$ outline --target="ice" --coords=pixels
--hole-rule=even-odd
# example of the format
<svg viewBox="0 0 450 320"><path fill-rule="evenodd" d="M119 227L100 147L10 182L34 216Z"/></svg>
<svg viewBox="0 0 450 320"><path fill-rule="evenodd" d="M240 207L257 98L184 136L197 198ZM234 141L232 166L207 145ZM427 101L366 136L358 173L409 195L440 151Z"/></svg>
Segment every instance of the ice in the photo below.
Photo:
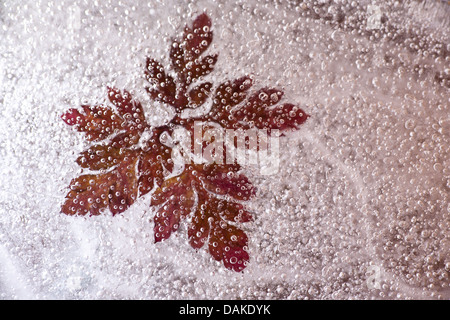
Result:
<svg viewBox="0 0 450 320"><path fill-rule="evenodd" d="M0 1L0 299L439 299L450 299L450 201L449 115L450 97L450 7L446 1L223 1ZM250 205L256 220L245 227L249 238L250 263L242 274L229 271L202 249L197 252L188 245L185 227L164 243L154 244L151 199L144 196L120 216L69 217L59 213L71 179L81 172L74 161L86 145L81 136L59 119L66 109L105 101L107 85L129 90L143 103L147 118L159 125L172 116L165 105L150 101L144 89L143 66L148 55L168 65L168 49L172 38L181 33L183 26L205 9L212 19L214 35L211 51L220 54L210 81L214 83L252 74L256 87L278 87L285 92L283 100L299 104L311 117L299 130L280 139L280 169L276 175L250 175L259 192Z"/></svg>

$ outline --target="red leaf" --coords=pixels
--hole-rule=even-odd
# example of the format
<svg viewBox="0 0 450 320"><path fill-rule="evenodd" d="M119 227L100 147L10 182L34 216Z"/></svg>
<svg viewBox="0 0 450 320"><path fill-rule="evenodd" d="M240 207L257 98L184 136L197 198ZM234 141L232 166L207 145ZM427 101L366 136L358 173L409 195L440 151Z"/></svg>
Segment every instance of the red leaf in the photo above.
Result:
<svg viewBox="0 0 450 320"><path fill-rule="evenodd" d="M188 103L190 108L195 108L199 106L204 105L203 104L209 96L212 86L212 83L208 82L205 82L193 88L189 93L189 101Z"/></svg>
<svg viewBox="0 0 450 320"><path fill-rule="evenodd" d="M76 109L69 109L66 113L61 116L62 120L67 124L72 126L75 125L79 125L83 123L84 119L84 115L83 115Z"/></svg>
<svg viewBox="0 0 450 320"><path fill-rule="evenodd" d="M110 195L109 207L113 215L124 212L127 208L133 204L137 197L138 187L137 177L136 170L137 157L129 157L128 162L123 162L116 170L112 172L115 182L112 186L111 190Z"/></svg>
<svg viewBox="0 0 450 320"><path fill-rule="evenodd" d="M82 215L99 215L101 209L108 207L113 215L124 211L136 200L138 188L136 168L140 153L140 149L129 149L137 144L143 131L146 127L145 118L141 104L133 100L129 92L122 93L116 89L108 88L110 102L116 107L118 114L111 107L98 106L94 107L82 106L84 114L74 109L70 109L63 117L66 123L77 126L78 131L85 132L87 141L97 141L113 136L110 142L91 146L78 157L77 162L82 168L93 170L102 170L101 174L88 174L80 176L72 181L70 186L71 190L66 197L66 201L62 208L62 212L71 215L77 214ZM111 171L104 173L106 169L112 169ZM114 136L117 131L124 131Z"/></svg>
<svg viewBox="0 0 450 320"><path fill-rule="evenodd" d="M176 80L166 72L161 64L153 59L147 58L145 76L151 85L147 90L152 99L171 105L175 110L176 116L166 125L151 129L145 118L143 107L138 101L134 100L129 92L108 87L108 98L111 106L82 106L81 110L70 109L61 117L66 123L85 133L85 139L91 142L105 141L91 146L78 157L77 162L83 169L95 171L73 179L61 211L69 215L97 215L108 208L113 215L123 212L140 196L152 192L152 206L157 207L154 219L154 231L155 243L167 239L176 231L182 223L186 223L189 242L193 248L200 249L206 246L214 259L222 262L226 268L238 272L244 270L250 258L247 250L248 236L236 224L252 221L252 215L241 202L251 200L256 194L256 189L238 164L187 164L179 176L167 178L167 174L173 170L172 149L162 141L163 133L172 134L174 126L181 125L193 134L194 121L202 121L212 128L219 124L226 129L248 129L253 128L284 131L298 128L308 117L302 110L292 104L278 104L283 94L279 89L265 88L253 93L248 93L253 84L249 76L220 83L213 92L213 84L209 82L200 83L200 79L212 72L217 61L217 55L203 55L212 42L211 19L205 14L201 14L193 21L192 26L186 26L182 38L173 42L170 51L170 60L176 75ZM180 113L187 108L196 108L204 104L212 95L212 107L206 115L186 119ZM212 157L221 152L227 153L225 146L216 149L215 145L209 149ZM210 143L217 142L215 137L207 141L200 141L203 151ZM149 140L143 140L144 132L152 134Z"/></svg>
<svg viewBox="0 0 450 320"><path fill-rule="evenodd" d="M73 179L70 185L70 192L66 195L66 200L62 207L62 212L69 215L99 215L101 209L108 207L113 214L124 212L135 200L137 195L137 184L135 170L137 158L133 157L129 157L127 162L124 162L114 170L110 172L102 174L93 174L83 175L77 178Z"/></svg>
<svg viewBox="0 0 450 320"><path fill-rule="evenodd" d="M181 219L186 217L190 212L195 202L194 192L190 183L190 176L184 173L183 175L166 180L163 184L152 196L152 205L162 205L157 212L154 221L155 222L154 231L155 242L159 242L170 237L171 233L177 230L180 223Z"/></svg>
<svg viewBox="0 0 450 320"><path fill-rule="evenodd" d="M175 107L176 112L180 112L186 108L199 106L205 102L206 97L196 97L195 92L189 91L189 85L212 71L217 60L217 55L209 55L202 58L201 55L205 52L212 42L213 34L211 30L211 19L205 14L201 14L196 18L191 26L186 26L182 38L173 42L170 48L170 57L173 68L177 74L177 84L171 77L166 75L163 68L158 62L153 59L147 59L146 77L153 84L153 88L146 88L152 99L161 102L167 103Z"/></svg>
<svg viewBox="0 0 450 320"><path fill-rule="evenodd" d="M157 101L164 102L174 106L175 101L176 89L175 83L172 77L167 75L166 74L162 65L153 59L147 58L146 68L145 72L146 78L150 83L154 87L146 88L152 98Z"/></svg>
<svg viewBox="0 0 450 320"><path fill-rule="evenodd" d="M263 88L251 96L242 108L234 109L233 116L235 120L245 123L244 127L255 127L259 129L277 129L283 131L290 129L296 129L307 120L308 116L303 110L292 104L285 104L272 107L280 101L284 93L276 89Z"/></svg>
<svg viewBox="0 0 450 320"><path fill-rule="evenodd" d="M238 203L219 199L212 196L204 195L199 198L199 203L192 219L191 225L188 231L191 246L197 249L201 248L207 242L210 235L211 227L211 222L217 220L221 217L228 221L235 222L249 222L252 218L250 213L246 210L245 210L243 205Z"/></svg>
<svg viewBox="0 0 450 320"><path fill-rule="evenodd" d="M111 135L123 125L123 120L114 113L111 109L100 106L87 106L85 105L81 107L85 113L81 113L77 110L71 109L61 117L68 125L75 125L78 132L86 132L86 139L89 141L95 141L102 140Z"/></svg>
<svg viewBox="0 0 450 320"><path fill-rule="evenodd" d="M255 195L256 191L254 187L246 176L237 172L240 170L240 166L236 164L228 165L211 164L213 165L197 166L200 172L198 174L197 178L202 184L205 189L219 195L226 195L237 200L247 201Z"/></svg>
<svg viewBox="0 0 450 320"><path fill-rule="evenodd" d="M229 224L220 217L219 200L213 196L204 192L199 192L199 210L196 211L196 217L201 217L193 221L196 221L189 230L190 242L194 248L200 248L204 243L208 242L209 253L218 261L223 261L226 268L239 272L243 270L249 260L249 256L246 248L248 241L247 235L240 229ZM233 203L227 203L226 206L231 207ZM208 225L205 227L206 222Z"/></svg>
<svg viewBox="0 0 450 320"><path fill-rule="evenodd" d="M228 128L234 122L228 118L230 114L232 109L240 103L245 100L248 91L252 85L252 79L246 76L232 81L227 81L221 84L216 90L214 95L213 104L208 115L205 120L210 121L214 121L218 122L224 126Z"/></svg>
<svg viewBox="0 0 450 320"><path fill-rule="evenodd" d="M111 167L120 163L129 153L129 152L114 147L110 145L94 145L85 151L78 157L77 162L82 168L87 168L91 170L98 170L107 169Z"/></svg>
<svg viewBox="0 0 450 320"><path fill-rule="evenodd" d="M160 142L161 134L165 131L154 129L151 140L147 143L142 152L138 168L140 174L139 179L139 188L141 195L146 194L152 190L155 184L160 187L163 182L165 170L172 171L173 167L173 163L171 157L171 149Z"/></svg>
<svg viewBox="0 0 450 320"><path fill-rule="evenodd" d="M105 139L121 130L125 130L128 133L132 133L135 135L140 135L146 127L144 112L140 103L133 100L130 94L126 91L122 94L118 89L108 88L108 97L111 102L117 109L118 113L108 106L92 106L82 105L83 113L75 109L69 109L61 118L68 124L76 127L79 132L85 132L87 141L99 141Z"/></svg>
<svg viewBox="0 0 450 320"><path fill-rule="evenodd" d="M201 59L197 59L192 62L187 64L185 70L184 69L186 79L188 79L187 84L191 83L195 80L207 75L213 70L218 58L218 55L209 55Z"/></svg>
<svg viewBox="0 0 450 320"><path fill-rule="evenodd" d="M133 99L130 93L126 90L122 93L117 89L108 87L108 96L110 101L116 108L121 118L125 120L127 126L131 130L135 129L141 132L145 129L145 118L144 111L141 104L137 101Z"/></svg>
<svg viewBox="0 0 450 320"><path fill-rule="evenodd" d="M213 34L211 30L211 20L205 13L198 16L193 23L192 27L186 26L181 42L174 41L171 47L170 56L173 66L179 75L181 82L189 85L195 77L193 73L191 80L188 77L188 71L186 70L189 66L189 63L194 61L202 54L203 54L212 42ZM216 61L210 61L208 65L214 65Z"/></svg>
<svg viewBox="0 0 450 320"><path fill-rule="evenodd" d="M205 243L209 243L209 251L216 260L222 261L227 268L237 271L242 271L250 257L246 251L247 237L243 231L234 226L229 225L226 221L239 222L247 222L251 220L251 215L242 205L234 200L248 199L254 195L254 190L246 177L242 175L237 176L246 183L247 191L235 190L238 183L234 183L233 178L221 174L230 171L234 173L238 166L196 165L191 165L179 176L165 181L160 188L155 191L152 198L152 205L159 205L155 219L155 242L167 239L178 229L180 224L189 214L194 213L189 223L188 235L191 246L196 249L202 248ZM227 195L230 199L218 199L219 194ZM215 191L208 189L216 185ZM196 196L198 200L195 205Z"/></svg>
<svg viewBox="0 0 450 320"><path fill-rule="evenodd" d="M247 235L241 230L236 227L226 224L222 224L217 222L212 225L212 230L209 242L209 251L214 258L219 261L223 261L225 267L238 272L242 271L246 266L249 260L249 255L246 248L248 241Z"/></svg>
<svg viewBox="0 0 450 320"><path fill-rule="evenodd" d="M233 222L243 223L252 221L252 215L241 203L233 202L221 199L217 199L217 201L214 205L221 214L224 219L228 221Z"/></svg>
<svg viewBox="0 0 450 320"><path fill-rule="evenodd" d="M108 174L96 175L83 175L72 180L70 184L70 191L66 197L66 200L61 209L63 213L70 215L85 215L89 213L92 215L96 215L100 214L100 209L107 207L109 203L109 199L108 198L111 186L113 182L111 174L107 173Z"/></svg>

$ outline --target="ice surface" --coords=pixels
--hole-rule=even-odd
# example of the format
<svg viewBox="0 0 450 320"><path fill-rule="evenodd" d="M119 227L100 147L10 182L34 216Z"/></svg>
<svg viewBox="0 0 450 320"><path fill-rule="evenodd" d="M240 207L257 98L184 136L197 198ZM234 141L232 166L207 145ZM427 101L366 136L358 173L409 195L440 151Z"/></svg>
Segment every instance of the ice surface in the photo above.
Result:
<svg viewBox="0 0 450 320"><path fill-rule="evenodd" d="M449 155L450 57L450 6L444 1L409 2L397 1L135 1L0 1L0 299L344 299L449 299L450 243L449 221L450 161ZM148 119L161 124L171 115L166 106L151 102L144 92L143 65L149 55L168 65L168 48L171 38L204 9L213 20L214 39L211 50L220 56L211 80L215 83L249 74L254 75L256 86L276 86L284 89L286 101L297 103L312 116L300 130L281 139L281 171L275 176L251 176L259 194L250 205L257 219L248 226L250 263L243 273L234 273L211 259L205 249L197 252L189 246L184 229L163 243L154 244L151 199L143 197L121 216L106 215L93 218L68 217L59 213L71 179L80 173L74 160L85 146L82 137L58 118L66 109L104 101L107 85L130 90L143 103Z"/></svg>

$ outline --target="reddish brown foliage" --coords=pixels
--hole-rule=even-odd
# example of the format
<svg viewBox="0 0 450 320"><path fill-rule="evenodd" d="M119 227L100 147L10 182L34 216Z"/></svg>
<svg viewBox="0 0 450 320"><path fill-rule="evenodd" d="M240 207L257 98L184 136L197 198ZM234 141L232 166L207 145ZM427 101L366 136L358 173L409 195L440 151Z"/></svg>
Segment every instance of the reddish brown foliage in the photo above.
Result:
<svg viewBox="0 0 450 320"><path fill-rule="evenodd" d="M299 108L291 104L277 105L283 94L280 90L266 87L250 94L254 82L247 76L219 84L214 91L213 83L201 81L203 77L212 72L217 61L217 54L204 55L213 40L211 19L205 14L200 14L190 26L186 26L181 38L173 41L169 53L172 71L176 77L172 77L157 60L147 58L145 76L150 85L146 90L152 99L172 106L177 114L168 125L152 129L146 121L142 105L131 97L130 93L108 88L109 106L82 106L81 110L70 109L61 117L65 122L84 134L87 141L94 143L78 157L77 162L81 167L94 172L79 176L70 182L70 190L62 207L62 212L69 215L97 215L108 208L114 215L125 211L139 197L152 191L152 206L157 207L154 219L154 229L155 243L167 239L178 229L181 223L188 223L188 237L192 248L199 249L206 244L210 253L215 260L222 261L227 269L242 271L250 259L247 251L248 237L236 224L252 221L252 215L242 203L255 196L255 189L247 177L240 172L241 167L237 164L188 164L179 176L166 178L173 169L170 147L162 142L161 136L165 133L170 135L177 124L191 130L193 121L215 122L226 128L242 129L253 128L284 131L297 128L307 119L307 115ZM180 112L187 108L196 108L204 104L211 97L213 105L207 114L191 119L181 119ZM145 130L152 136L146 141L140 141Z"/></svg>

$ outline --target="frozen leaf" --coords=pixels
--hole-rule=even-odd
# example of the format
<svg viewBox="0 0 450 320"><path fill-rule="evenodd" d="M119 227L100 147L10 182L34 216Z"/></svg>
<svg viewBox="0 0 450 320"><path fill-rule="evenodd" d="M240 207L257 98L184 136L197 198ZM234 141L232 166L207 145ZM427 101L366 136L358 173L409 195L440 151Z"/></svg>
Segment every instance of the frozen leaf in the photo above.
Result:
<svg viewBox="0 0 450 320"><path fill-rule="evenodd" d="M193 88L189 93L189 107L194 108L202 105L206 101L210 94L212 87L212 83L208 82L205 82Z"/></svg>
<svg viewBox="0 0 450 320"><path fill-rule="evenodd" d="M183 223L187 223L189 242L193 248L200 249L206 245L211 255L216 261L222 261L226 268L239 272L244 270L250 258L247 249L248 237L236 224L252 221L252 215L246 208L243 202L251 200L256 194L256 189L248 177L242 174L240 165L236 163L225 164L221 162L186 164L180 175L168 177L175 167L172 158L173 146L162 138L173 134L175 126L181 126L192 134L195 121L218 124L224 128L241 129L253 128L286 130L295 129L306 120L307 116L302 110L291 104L278 104L283 94L280 90L264 88L252 93L253 80L247 76L223 82L216 87L210 82L202 82L202 78L212 72L219 55L204 55L212 41L211 20L206 14L200 14L190 26L186 26L181 39L173 41L169 54L175 78L159 62L151 58L146 59L145 77L150 86L145 89L153 100L172 106L176 114L168 124L152 129L146 121L142 105L131 97L129 92L108 87L108 99L112 106L82 106L82 111L71 109L61 117L66 123L85 133L86 140L99 143L91 146L78 157L77 162L83 169L95 172L79 176L72 181L62 212L71 215L97 215L107 208L114 214L123 212L140 196L151 193L152 204L156 209L154 220L154 242L160 242L169 238ZM197 108L205 104L210 97L212 99L211 108L206 114L193 118L183 118L180 113L187 108ZM226 151L225 145L211 151L212 159ZM211 137L211 141L201 141L201 150L218 141ZM150 135L150 140L142 139L144 131Z"/></svg>
<svg viewBox="0 0 450 320"><path fill-rule="evenodd" d="M172 233L177 230L180 224L181 220L185 218L190 212L195 202L194 191L190 182L191 177L185 171L181 176L172 178L163 182L161 187L153 195L152 205L162 205L157 211L154 220L154 233L155 243L169 238Z"/></svg>
<svg viewBox="0 0 450 320"><path fill-rule="evenodd" d="M84 114L75 109L71 109L61 118L70 125L76 125L79 132L85 132L87 141L96 141L111 138L110 141L91 146L77 158L77 162L82 168L101 173L82 175L71 182L70 191L62 208L62 212L71 215L98 215L103 208L109 208L113 214L124 212L135 200L138 192L138 182L136 169L142 150L135 147L139 140L142 133L146 127L145 118L141 104L135 101L127 91L121 92L116 89L108 88L108 98L116 110L108 106L91 107L83 106Z"/></svg>
<svg viewBox="0 0 450 320"><path fill-rule="evenodd" d="M264 88L252 95L244 105L244 106L233 111L232 113L234 120L243 123L243 127L248 128L255 127L259 129L276 129L281 131L285 131L289 129L296 129L307 120L308 116L302 109L292 104L286 104L276 105L281 99L284 93L279 90L275 89Z"/></svg>
<svg viewBox="0 0 450 320"><path fill-rule="evenodd" d="M236 200L245 200L253 195L254 189L245 176L237 174L234 181L225 171L226 166L210 165L193 165L186 169L183 174L165 181L161 187L153 195L152 205L160 206L154 220L155 242L159 242L170 237L172 233L178 230L180 223L192 214L189 224L188 235L191 246L196 249L201 249L207 242L209 251L213 258L224 263L226 268L236 271L242 271L249 260L249 256L246 250L248 239L245 233L240 229L227 222L247 222L251 220L251 214ZM219 198L220 195L227 195L226 199ZM232 167L235 172L239 167ZM240 190L243 186L245 191Z"/></svg>
<svg viewBox="0 0 450 320"><path fill-rule="evenodd" d="M222 261L225 267L238 272L243 270L246 266L249 260L249 255L247 251L248 238L244 231L228 223L225 219L229 220L230 217L236 218L239 204L219 199L212 195L205 192L199 192L199 200L188 233L191 246L198 249L207 243L209 252L215 260ZM246 222L250 220L250 214L246 211L240 208L242 218L245 211L245 217L241 222ZM224 218L223 212L230 214Z"/></svg>
<svg viewBox="0 0 450 320"><path fill-rule="evenodd" d="M111 135L120 128L124 121L110 109L102 106L91 106L83 105L82 107L83 113L75 109L71 109L61 117L69 125L75 126L78 131L86 133L86 139L89 141L97 141L102 140Z"/></svg>
<svg viewBox="0 0 450 320"><path fill-rule="evenodd" d="M131 95L126 90L122 93L116 89L108 88L108 96L109 100L116 108L117 112L112 108L108 106L92 106L82 105L82 112L76 109L69 109L69 111L62 115L62 118L68 125L75 126L78 131L86 133L86 139L89 141L98 141L103 140L116 133L124 130L128 133L135 135L142 133L145 128L145 117L142 107L140 103L132 99Z"/></svg>
<svg viewBox="0 0 450 320"><path fill-rule="evenodd" d="M166 74L163 67L158 62L153 59L148 58L147 60L145 73L147 81L149 81L152 87L146 88L152 98L157 101L164 102L174 106L175 101L176 89L174 81L172 77L167 75Z"/></svg>
<svg viewBox="0 0 450 320"><path fill-rule="evenodd" d="M66 197L66 200L62 207L62 212L69 215L97 215L101 213L101 209L108 207L113 215L123 212L136 200L137 194L137 181L135 171L135 167L137 158L130 157L119 166L111 172L100 174L89 174L73 179L70 185L70 191Z"/></svg>
<svg viewBox="0 0 450 320"><path fill-rule="evenodd" d="M197 178L205 189L209 191L217 194L231 197L237 200L245 201L251 199L255 194L256 190L247 177L239 172L240 166L236 164L229 165L227 164L215 164L213 165L198 166L198 173Z"/></svg>
<svg viewBox="0 0 450 320"><path fill-rule="evenodd" d="M192 27L186 26L181 41L174 41L171 47L170 56L173 67L176 71L181 81L185 85L191 83L194 78L199 77L192 65L206 50L212 42L213 34L211 30L211 20L205 13L198 16L193 23ZM194 64L207 65L212 71L212 67L215 63L216 59L208 57L202 62L198 61ZM194 69L194 72L190 74L190 69Z"/></svg>
<svg viewBox="0 0 450 320"><path fill-rule="evenodd" d="M171 149L162 143L161 142L161 134L165 132L163 129L153 129L152 138L146 143L141 154L138 169L140 175L139 178L139 186L140 194L142 195L146 194L152 190L155 184L158 186L162 184L165 172L171 172L173 169L173 162L171 158Z"/></svg>
<svg viewBox="0 0 450 320"><path fill-rule="evenodd" d="M77 162L82 168L87 168L91 170L98 170L107 169L117 164L125 158L129 152L123 150L119 148L114 147L109 144L107 145L95 145L89 148L85 151L78 157Z"/></svg>
<svg viewBox="0 0 450 320"><path fill-rule="evenodd" d="M199 106L205 102L211 88L211 83L203 83L194 88L189 88L190 84L201 79L212 71L217 60L218 55L209 55L202 57L202 55L210 45L213 35L211 28L211 19L205 14L201 14L196 18L191 26L186 26L182 38L177 40L174 40L170 48L170 56L172 67L176 73L177 77L176 83L171 76L167 75L160 63L153 59L147 58L146 77L153 86L147 89L152 99L172 105L178 113L186 108Z"/></svg>

